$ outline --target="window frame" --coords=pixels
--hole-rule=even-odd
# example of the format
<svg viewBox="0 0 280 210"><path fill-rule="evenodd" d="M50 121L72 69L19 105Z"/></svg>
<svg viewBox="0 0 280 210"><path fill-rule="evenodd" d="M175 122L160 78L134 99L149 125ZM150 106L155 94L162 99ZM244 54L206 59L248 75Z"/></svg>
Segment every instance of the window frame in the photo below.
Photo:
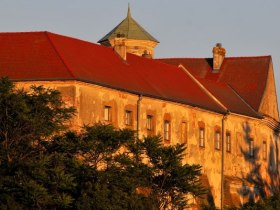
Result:
<svg viewBox="0 0 280 210"><path fill-rule="evenodd" d="M231 153L231 136L230 132L226 132L226 152Z"/></svg>
<svg viewBox="0 0 280 210"><path fill-rule="evenodd" d="M164 120L164 139L166 142L170 142L171 138L171 121L169 120Z"/></svg>
<svg viewBox="0 0 280 210"><path fill-rule="evenodd" d="M214 136L215 134L214 141L214 146L216 150L220 150L221 148L221 132L218 128L217 130L216 128L215 132Z"/></svg>
<svg viewBox="0 0 280 210"><path fill-rule="evenodd" d="M153 126L154 128L153 123L153 115L147 114L146 118L147 116L146 121L146 127L147 131L152 132L153 130Z"/></svg>
<svg viewBox="0 0 280 210"><path fill-rule="evenodd" d="M108 122L112 122L112 107L111 106L105 105L104 108L103 112L105 113L103 113L104 121Z"/></svg>
<svg viewBox="0 0 280 210"><path fill-rule="evenodd" d="M125 120L124 124L127 126L132 126L133 124L133 114L131 110L125 110L125 117L124 115Z"/></svg>
<svg viewBox="0 0 280 210"><path fill-rule="evenodd" d="M199 147L204 148L205 148L205 127L201 127L203 126L199 127Z"/></svg>

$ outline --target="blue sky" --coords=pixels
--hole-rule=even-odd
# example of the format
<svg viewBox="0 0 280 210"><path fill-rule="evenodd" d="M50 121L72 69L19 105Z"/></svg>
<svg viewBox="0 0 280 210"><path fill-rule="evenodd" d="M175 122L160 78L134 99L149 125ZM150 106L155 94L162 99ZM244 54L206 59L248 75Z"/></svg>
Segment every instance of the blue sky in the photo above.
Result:
<svg viewBox="0 0 280 210"><path fill-rule="evenodd" d="M221 42L227 51L227 56L245 56L272 55L279 102L280 98L280 0L235 0L233 1L225 0L133 0L129 1L125 0L79 0L50 0L46 1L38 0L0 0L1 5L0 10L0 31L4 32L11 31L50 31L56 33L75 37L93 42L96 42L120 22L126 15L128 3L130 3L132 15L144 28L160 41L160 43L156 50L156 57L212 57L212 48L217 42Z"/></svg>

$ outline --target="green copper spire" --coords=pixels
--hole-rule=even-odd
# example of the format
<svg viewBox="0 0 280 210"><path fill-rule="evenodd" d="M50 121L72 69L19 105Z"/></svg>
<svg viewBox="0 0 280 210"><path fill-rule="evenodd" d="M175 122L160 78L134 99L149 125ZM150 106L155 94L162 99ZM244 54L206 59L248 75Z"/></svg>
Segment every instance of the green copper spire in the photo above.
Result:
<svg viewBox="0 0 280 210"><path fill-rule="evenodd" d="M128 7L127 18L131 18L132 17L131 14L130 8L130 4L128 2Z"/></svg>
<svg viewBox="0 0 280 210"><path fill-rule="evenodd" d="M128 5L127 17L118 25L106 35L101 39L97 42L100 43L105 42L112 39L116 38L121 37L129 39L140 40L148 40L158 43L160 42L151 35L139 24L133 19L131 14L130 5Z"/></svg>

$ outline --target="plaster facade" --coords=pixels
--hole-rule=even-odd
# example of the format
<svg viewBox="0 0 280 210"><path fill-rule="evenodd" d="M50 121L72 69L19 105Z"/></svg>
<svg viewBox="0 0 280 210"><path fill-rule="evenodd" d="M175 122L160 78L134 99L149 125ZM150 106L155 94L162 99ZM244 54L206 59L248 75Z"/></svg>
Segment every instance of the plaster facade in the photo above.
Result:
<svg viewBox="0 0 280 210"><path fill-rule="evenodd" d="M77 81L59 81L41 82L18 82L16 86L28 89L32 85L42 85L46 87L50 87L61 91L63 99L67 105L76 107L77 113L71 123L74 128L78 129L84 125L89 125L100 122L105 123L110 123L119 128L123 128L127 127L134 130L138 130L140 138L147 135L165 135L165 121L170 122L169 139L163 139L164 144L169 145L173 145L179 143L186 143L187 147L184 162L191 164L198 164L202 165L202 171L203 175L209 184L209 197L212 198L218 208L221 200L221 190L223 190L223 199L225 205L239 205L251 199L257 199L263 193L269 194L273 187L278 186L278 146L279 136L259 119L249 117L235 114L224 115L187 105L149 97L141 96L127 92L100 86ZM110 107L110 112L111 118L106 121L104 111L105 107ZM200 128L204 128L204 145L200 144ZM131 113L131 124L126 124L126 110ZM147 126L148 116L152 116L152 128L148 130ZM216 133L220 132L219 146L217 147ZM222 175L222 153L224 153L224 158L223 177ZM220 186L223 178L224 187Z"/></svg>

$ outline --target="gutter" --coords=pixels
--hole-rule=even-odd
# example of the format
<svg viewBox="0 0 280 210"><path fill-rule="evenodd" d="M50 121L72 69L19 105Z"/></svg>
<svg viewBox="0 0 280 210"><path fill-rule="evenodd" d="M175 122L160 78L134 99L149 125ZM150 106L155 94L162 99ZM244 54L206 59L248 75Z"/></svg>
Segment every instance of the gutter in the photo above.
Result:
<svg viewBox="0 0 280 210"><path fill-rule="evenodd" d="M136 132L137 136L137 139L139 139L140 125L140 114L141 108L142 94L140 94L138 95L137 106L137 128Z"/></svg>
<svg viewBox="0 0 280 210"><path fill-rule="evenodd" d="M222 139L221 146L222 150L221 153L222 151L221 162L221 200L220 209L223 210L224 206L224 162L225 150L224 145L225 147L225 121L226 121L229 114L230 114L229 110L227 113L223 115L222 122Z"/></svg>

